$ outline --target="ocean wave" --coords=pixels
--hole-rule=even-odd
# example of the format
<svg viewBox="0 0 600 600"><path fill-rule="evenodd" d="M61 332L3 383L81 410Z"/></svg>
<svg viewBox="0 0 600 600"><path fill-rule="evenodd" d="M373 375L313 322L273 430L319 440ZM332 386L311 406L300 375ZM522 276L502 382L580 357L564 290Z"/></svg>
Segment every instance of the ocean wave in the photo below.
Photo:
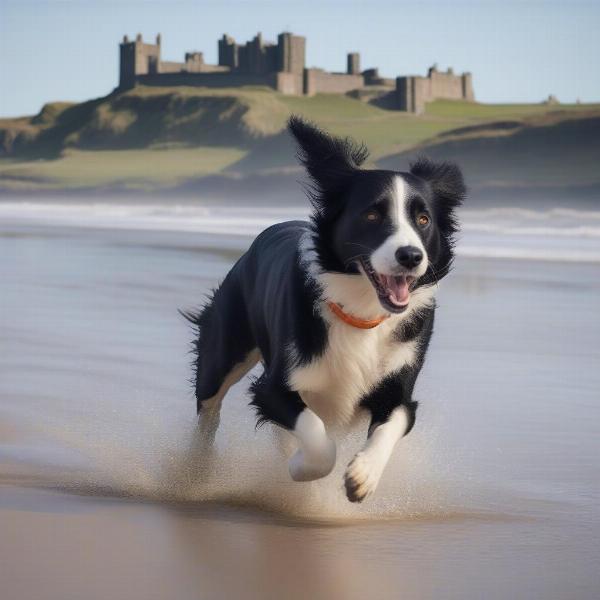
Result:
<svg viewBox="0 0 600 600"><path fill-rule="evenodd" d="M5 223L41 226L64 226L80 228L120 229L158 231L175 231L250 239L273 223L293 219L307 219L308 206L290 205L279 206L221 205L167 204L99 202L92 203L0 202L0 220ZM584 210L564 207L544 210L509 207L480 208L461 211L462 228L461 239L457 249L459 255L468 257L497 258L570 262L600 262L600 211Z"/></svg>
<svg viewBox="0 0 600 600"><path fill-rule="evenodd" d="M557 207L546 209L534 209L514 207L490 207L478 209L474 208L464 209L461 214L476 217L480 216L485 217L515 218L520 219L524 218L534 220L546 220L554 218L582 218L600 220L600 210L591 210L566 207Z"/></svg>
<svg viewBox="0 0 600 600"><path fill-rule="evenodd" d="M517 260L556 262L583 263L600 263L600 249L597 251L589 251L577 249L572 250L540 248L499 246L487 246L467 245L463 244L456 247L456 255L469 258L491 258Z"/></svg>
<svg viewBox="0 0 600 600"><path fill-rule="evenodd" d="M497 234L510 235L548 236L559 237L600 237L600 227L582 226L571 227L553 226L524 226L506 225L490 223L472 222L467 221L462 224L461 229L464 231L484 232Z"/></svg>

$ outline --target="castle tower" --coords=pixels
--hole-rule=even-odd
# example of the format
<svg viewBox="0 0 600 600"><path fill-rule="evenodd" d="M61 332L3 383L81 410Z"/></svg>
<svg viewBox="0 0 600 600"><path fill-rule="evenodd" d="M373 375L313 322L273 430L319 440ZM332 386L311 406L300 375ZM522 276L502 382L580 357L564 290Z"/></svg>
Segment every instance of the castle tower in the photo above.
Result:
<svg viewBox="0 0 600 600"><path fill-rule="evenodd" d="M360 74L360 54L355 52L353 53L347 53L347 74L356 75Z"/></svg>
<svg viewBox="0 0 600 600"><path fill-rule="evenodd" d="M300 36L295 36L287 31L278 35L278 45L277 53L278 57L277 66L278 71L298 74L299 75L303 73L305 65L305 51L306 41L304 37Z"/></svg>
<svg viewBox="0 0 600 600"><path fill-rule="evenodd" d="M263 38L261 32L258 32L254 38L246 43L245 48L245 55L244 66L248 73L262 73L264 70L264 54L265 54Z"/></svg>
<svg viewBox="0 0 600 600"><path fill-rule="evenodd" d="M132 88L135 84L136 62L136 42L130 42L128 36L125 35L121 44L120 45L120 69L119 88L126 89Z"/></svg>
<svg viewBox="0 0 600 600"><path fill-rule="evenodd" d="M428 92L429 84L428 78L413 76L401 76L396 78L396 106L398 110L420 114L424 113L426 102L429 98Z"/></svg>
<svg viewBox="0 0 600 600"><path fill-rule="evenodd" d="M120 45L120 71L119 88L124 89L128 89L134 87L136 82L136 76L151 73L158 73L160 70L160 33L157 37L157 44L145 44L141 34L137 34L135 41L130 42L126 35Z"/></svg>
<svg viewBox="0 0 600 600"><path fill-rule="evenodd" d="M472 79L472 73L463 73L461 77L462 89L462 93L463 99L471 102L475 101Z"/></svg>
<svg viewBox="0 0 600 600"><path fill-rule="evenodd" d="M238 46L233 38L225 34L222 37L218 42L218 65L228 67L232 70L236 69L239 65Z"/></svg>

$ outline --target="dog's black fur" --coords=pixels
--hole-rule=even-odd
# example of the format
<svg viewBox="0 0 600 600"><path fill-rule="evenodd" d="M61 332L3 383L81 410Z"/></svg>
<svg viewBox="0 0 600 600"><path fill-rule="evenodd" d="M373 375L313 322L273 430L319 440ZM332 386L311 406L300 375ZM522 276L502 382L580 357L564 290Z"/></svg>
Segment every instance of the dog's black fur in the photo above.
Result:
<svg viewBox="0 0 600 600"><path fill-rule="evenodd" d="M239 259L201 312L186 315L199 330L195 345L195 388L198 412L202 413L203 403L225 393L222 387L229 373L258 348L265 371L250 386L259 423L269 421L293 432L300 414L306 409L302 391L290 385L294 372L319 361L331 348L332 316L323 300L328 299L327 283L319 274L340 274L374 286L383 313L390 314L390 343L402 345L416 342L414 359L374 378L369 390L356 401L356 409L366 409L372 417L368 435L388 420L395 409L404 405L408 415L407 434L414 424L417 403L411 397L432 334L435 306L433 300L413 310L399 300L410 280L410 299L435 285L451 268L457 221L454 213L466 194L460 170L450 163L436 164L422 157L405 173L360 168L368 156L366 148L346 139L334 138L297 117L290 118L289 129L299 145L299 157L311 179L308 192L313 208L311 222L295 221L273 225L258 236L246 253ZM395 264L387 278L401 283L387 285L372 265L376 250L397 233L399 220L392 215L399 201L391 199L396 177L400 177L405 195L402 214L426 254L427 268L419 277L409 275L417 272ZM347 475L346 486L350 500L362 500L358 483ZM306 239L311 241L312 261L302 254ZM339 303L346 304L342 282ZM346 358L352 361L359 348Z"/></svg>

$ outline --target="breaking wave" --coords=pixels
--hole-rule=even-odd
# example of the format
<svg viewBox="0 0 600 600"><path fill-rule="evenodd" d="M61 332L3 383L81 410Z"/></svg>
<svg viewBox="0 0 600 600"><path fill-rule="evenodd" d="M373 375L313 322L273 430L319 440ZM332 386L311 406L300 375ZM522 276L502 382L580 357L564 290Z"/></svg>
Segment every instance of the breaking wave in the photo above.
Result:
<svg viewBox="0 0 600 600"><path fill-rule="evenodd" d="M0 220L14 224L92 228L190 232L218 237L223 236L239 238L239 247L247 246L248 240L273 223L285 220L307 218L308 206L267 206L203 204L132 203L105 202L86 203L20 202L0 202ZM462 210L462 232L457 254L470 257L577 262L600 262L600 211L569 208L556 208L539 210L510 207Z"/></svg>

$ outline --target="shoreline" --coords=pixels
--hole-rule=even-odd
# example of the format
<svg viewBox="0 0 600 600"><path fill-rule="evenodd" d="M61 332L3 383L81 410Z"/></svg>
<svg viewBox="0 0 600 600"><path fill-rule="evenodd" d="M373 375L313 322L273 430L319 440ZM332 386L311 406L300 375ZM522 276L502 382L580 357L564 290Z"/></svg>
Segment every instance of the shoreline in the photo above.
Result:
<svg viewBox="0 0 600 600"><path fill-rule="evenodd" d="M111 232L118 236L127 231L136 236L153 235L159 244L159 238L168 238L168 244L173 246L173 236L177 235L181 245L242 252L260 232L276 222L307 219L310 209L307 202L283 205L269 201L224 204L213 198L192 202L168 202L163 198L154 202L114 201L104 198L98 202L82 202L80 198L41 202L37 198L33 201L11 202L0 200L0 235L9 231L25 233L68 230L72 233ZM567 263L600 263L600 210L590 210L584 206L576 207L564 206L538 210L513 206L461 208L462 226L456 253L461 258Z"/></svg>
<svg viewBox="0 0 600 600"><path fill-rule="evenodd" d="M281 201L282 197L293 204L307 200L301 183L307 181L302 169L285 169L281 173L255 174L217 174L189 180L177 185L151 188L137 188L117 185L81 187L45 187L41 184L36 187L14 187L3 185L0 178L0 203L13 200L23 201L34 198L41 202L85 198L95 202L100 199L116 203L136 201L160 202L167 198L180 202L197 203L204 196L219 202L252 203L269 203ZM479 207L494 205L511 205L518 198L518 205L524 208L545 208L564 205L566 201L583 205L591 209L600 207L600 182L590 182L579 185L567 184L558 184L543 186L538 184L512 183L508 181L499 181L491 185L478 183L469 185L469 202Z"/></svg>

